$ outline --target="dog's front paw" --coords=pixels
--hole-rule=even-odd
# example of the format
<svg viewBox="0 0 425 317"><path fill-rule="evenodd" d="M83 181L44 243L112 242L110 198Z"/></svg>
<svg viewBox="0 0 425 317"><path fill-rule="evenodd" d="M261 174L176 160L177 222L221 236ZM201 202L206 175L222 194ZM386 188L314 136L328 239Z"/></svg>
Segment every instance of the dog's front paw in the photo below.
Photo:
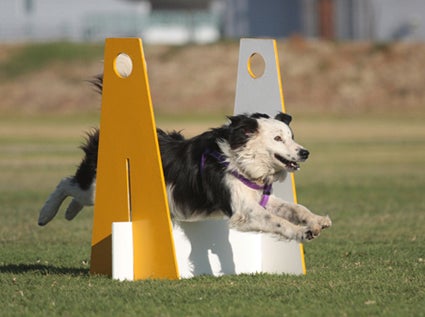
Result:
<svg viewBox="0 0 425 317"><path fill-rule="evenodd" d="M330 227L332 226L332 222L329 216L320 216L317 222L317 224L321 226L321 229L325 229Z"/></svg>
<svg viewBox="0 0 425 317"><path fill-rule="evenodd" d="M308 223L307 227L309 228L313 235L313 237L315 237L319 236L322 230L327 228L331 226L333 224L332 223L331 219L327 216L316 216L313 222Z"/></svg>

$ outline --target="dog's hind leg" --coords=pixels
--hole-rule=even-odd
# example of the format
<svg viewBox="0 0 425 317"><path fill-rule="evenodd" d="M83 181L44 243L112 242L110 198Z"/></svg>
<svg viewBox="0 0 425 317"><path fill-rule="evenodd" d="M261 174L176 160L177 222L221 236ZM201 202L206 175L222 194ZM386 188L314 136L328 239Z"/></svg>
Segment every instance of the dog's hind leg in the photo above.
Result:
<svg viewBox="0 0 425 317"><path fill-rule="evenodd" d="M62 203L69 195L69 189L73 186L79 186L73 181L73 177L66 177L61 180L55 189L48 198L41 210L39 216L38 223L40 226L44 226L54 218L58 211Z"/></svg>
<svg viewBox="0 0 425 317"><path fill-rule="evenodd" d="M67 220L71 220L81 211L84 206L84 205L80 203L77 199L73 198L69 205L68 205L67 209L65 213L65 217Z"/></svg>
<svg viewBox="0 0 425 317"><path fill-rule="evenodd" d="M58 211L63 201L69 196L74 197L67 208L65 216L67 220L71 220L81 211L84 206L92 206L94 203L96 188L96 183L94 178L91 184L87 189L82 189L74 177L66 177L61 180L54 192L49 197L40 211L38 223L40 226L44 226L54 218Z"/></svg>

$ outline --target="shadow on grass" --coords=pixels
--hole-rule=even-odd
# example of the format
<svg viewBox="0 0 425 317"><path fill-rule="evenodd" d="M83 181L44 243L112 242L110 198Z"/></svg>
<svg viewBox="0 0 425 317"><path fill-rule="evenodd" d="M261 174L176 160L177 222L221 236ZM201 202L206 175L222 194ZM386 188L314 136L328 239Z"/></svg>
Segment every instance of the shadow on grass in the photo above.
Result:
<svg viewBox="0 0 425 317"><path fill-rule="evenodd" d="M4 273L21 274L32 272L37 274L46 275L59 275L82 276L89 276L89 269L83 268L76 268L58 267L50 265L36 264L10 264L6 265L0 265L0 273Z"/></svg>

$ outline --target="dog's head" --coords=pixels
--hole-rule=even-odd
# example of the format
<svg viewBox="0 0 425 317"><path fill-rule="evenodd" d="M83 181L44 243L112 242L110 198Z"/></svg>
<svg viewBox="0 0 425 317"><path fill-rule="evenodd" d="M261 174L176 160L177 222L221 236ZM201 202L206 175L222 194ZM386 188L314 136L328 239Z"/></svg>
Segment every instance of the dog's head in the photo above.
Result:
<svg viewBox="0 0 425 317"><path fill-rule="evenodd" d="M269 181L271 176L275 180L283 178L286 174L285 172L293 172L299 170L299 163L305 161L309 155L309 151L294 141L294 135L289 125L291 121L291 116L284 113L277 114L274 118L270 118L268 115L256 113L249 116L245 115L239 115L230 117L228 144L222 149L229 158L231 168L235 168L239 170L247 176L253 179L260 179Z"/></svg>

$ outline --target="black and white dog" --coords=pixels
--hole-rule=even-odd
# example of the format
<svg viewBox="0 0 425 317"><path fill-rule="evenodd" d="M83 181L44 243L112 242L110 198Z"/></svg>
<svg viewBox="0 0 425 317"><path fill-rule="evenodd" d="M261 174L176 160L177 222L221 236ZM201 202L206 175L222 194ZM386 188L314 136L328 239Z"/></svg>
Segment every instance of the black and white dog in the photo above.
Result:
<svg viewBox="0 0 425 317"><path fill-rule="evenodd" d="M272 118L264 114L256 113L249 115L240 115L229 117L230 122L218 128L215 128L189 139L184 138L182 134L175 132L167 133L159 129L157 131L171 215L173 219L184 221L195 221L219 216L228 218L230 227L242 231L252 231L276 234L284 239L301 241L310 240L318 236L321 230L331 226L331 218L315 215L304 206L285 201L271 194L272 184L277 181L283 181L289 172L296 172L299 168L299 164L308 158L310 152L295 142L290 126L291 116L281 112ZM54 218L65 198L69 196L73 198L66 211L65 217L69 220L73 219L83 207L94 204L99 130L88 135L88 140L82 148L86 154L77 170L75 175L62 179L41 210L38 222L42 227Z"/></svg>

